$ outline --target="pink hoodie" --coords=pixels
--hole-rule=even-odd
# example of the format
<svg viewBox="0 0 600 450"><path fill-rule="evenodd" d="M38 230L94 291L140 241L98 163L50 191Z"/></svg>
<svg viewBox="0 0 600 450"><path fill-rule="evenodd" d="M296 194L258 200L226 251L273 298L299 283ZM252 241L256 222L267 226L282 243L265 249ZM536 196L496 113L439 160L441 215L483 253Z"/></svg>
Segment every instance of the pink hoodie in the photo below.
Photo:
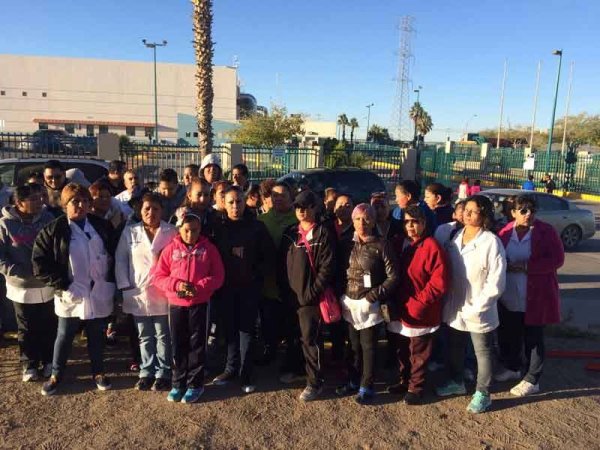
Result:
<svg viewBox="0 0 600 450"><path fill-rule="evenodd" d="M214 292L221 287L224 281L224 269L221 257L215 246L205 237L201 236L196 244L190 249L182 241L180 236L176 236L163 250L157 263L152 272L156 285L165 292L170 304L178 306L189 306L208 302ZM190 298L179 298L176 293L177 285L184 280L195 285L196 295Z"/></svg>

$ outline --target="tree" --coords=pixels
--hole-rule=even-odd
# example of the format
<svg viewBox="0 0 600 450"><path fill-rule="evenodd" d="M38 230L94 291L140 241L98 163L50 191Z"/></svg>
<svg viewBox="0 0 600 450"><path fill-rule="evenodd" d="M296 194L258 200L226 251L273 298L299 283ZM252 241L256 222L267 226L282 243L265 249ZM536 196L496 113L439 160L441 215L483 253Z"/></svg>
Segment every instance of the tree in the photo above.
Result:
<svg viewBox="0 0 600 450"><path fill-rule="evenodd" d="M409 111L409 118L414 122L415 139L417 132L424 136L431 131L433 127L433 123L431 118L429 114L424 110L420 102L415 102Z"/></svg>
<svg viewBox="0 0 600 450"><path fill-rule="evenodd" d="M353 143L354 139L354 130L359 127L359 124L356 118L351 118L349 122L349 125L351 129L350 140L351 143Z"/></svg>
<svg viewBox="0 0 600 450"><path fill-rule="evenodd" d="M272 106L270 114L266 116L262 114L255 114L246 119L242 120L238 129L231 131L231 138L237 143L255 146L262 146L273 147L284 144L295 136L304 134L303 126L304 120L301 115L294 115L288 116L286 108Z"/></svg>
<svg viewBox="0 0 600 450"><path fill-rule="evenodd" d="M344 142L346 141L345 136L345 127L349 125L349 121L347 115L343 112L338 118L337 124L342 126L342 141Z"/></svg>
<svg viewBox="0 0 600 450"><path fill-rule="evenodd" d="M194 38L193 42L195 51L196 65L196 111L198 126L198 135L199 149L202 157L212 152L213 142L212 120L213 116L212 111L214 94L212 82L213 78L213 68L212 64L214 45L212 39L212 23L213 19L212 8L212 0L192 0L193 8L193 26Z"/></svg>
<svg viewBox="0 0 600 450"><path fill-rule="evenodd" d="M368 140L380 144L390 144L394 142L391 137L387 128L383 128L375 124L370 127L368 134Z"/></svg>

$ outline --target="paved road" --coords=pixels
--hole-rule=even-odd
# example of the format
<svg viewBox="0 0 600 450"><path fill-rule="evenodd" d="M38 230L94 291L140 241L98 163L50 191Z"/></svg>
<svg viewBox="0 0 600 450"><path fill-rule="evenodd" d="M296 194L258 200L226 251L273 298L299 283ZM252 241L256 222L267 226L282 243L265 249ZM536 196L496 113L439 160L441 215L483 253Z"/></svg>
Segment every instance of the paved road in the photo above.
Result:
<svg viewBox="0 0 600 450"><path fill-rule="evenodd" d="M563 320L566 324L574 326L584 330L600 332L600 204L580 201L575 201L580 206L595 212L597 232L593 238L582 242L576 251L567 253L565 264L559 271L559 280L561 293Z"/></svg>

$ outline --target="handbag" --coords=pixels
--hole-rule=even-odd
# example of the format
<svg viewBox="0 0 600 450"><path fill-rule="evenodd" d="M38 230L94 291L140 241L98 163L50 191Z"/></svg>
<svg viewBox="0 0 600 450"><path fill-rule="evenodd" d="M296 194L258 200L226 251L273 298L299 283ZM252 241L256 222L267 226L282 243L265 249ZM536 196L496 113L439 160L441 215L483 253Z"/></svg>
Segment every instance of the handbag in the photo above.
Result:
<svg viewBox="0 0 600 450"><path fill-rule="evenodd" d="M322 319L327 324L334 323L340 321L342 317L342 313L340 305L336 296L332 288L328 286L319 297L319 307ZM316 270L315 270L312 252L308 241L304 242L311 269L314 275L316 276Z"/></svg>

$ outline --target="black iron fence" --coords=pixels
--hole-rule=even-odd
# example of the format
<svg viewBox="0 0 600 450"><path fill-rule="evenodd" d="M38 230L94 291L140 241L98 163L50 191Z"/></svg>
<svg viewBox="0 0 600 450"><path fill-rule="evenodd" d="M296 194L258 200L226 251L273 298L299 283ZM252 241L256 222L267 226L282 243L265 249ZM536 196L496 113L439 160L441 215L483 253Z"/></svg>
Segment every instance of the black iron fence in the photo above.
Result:
<svg viewBox="0 0 600 450"><path fill-rule="evenodd" d="M77 158L87 158L97 156L97 138L69 135L59 130L40 130L33 133L0 133L0 156L2 159L9 158L58 158L62 157Z"/></svg>

